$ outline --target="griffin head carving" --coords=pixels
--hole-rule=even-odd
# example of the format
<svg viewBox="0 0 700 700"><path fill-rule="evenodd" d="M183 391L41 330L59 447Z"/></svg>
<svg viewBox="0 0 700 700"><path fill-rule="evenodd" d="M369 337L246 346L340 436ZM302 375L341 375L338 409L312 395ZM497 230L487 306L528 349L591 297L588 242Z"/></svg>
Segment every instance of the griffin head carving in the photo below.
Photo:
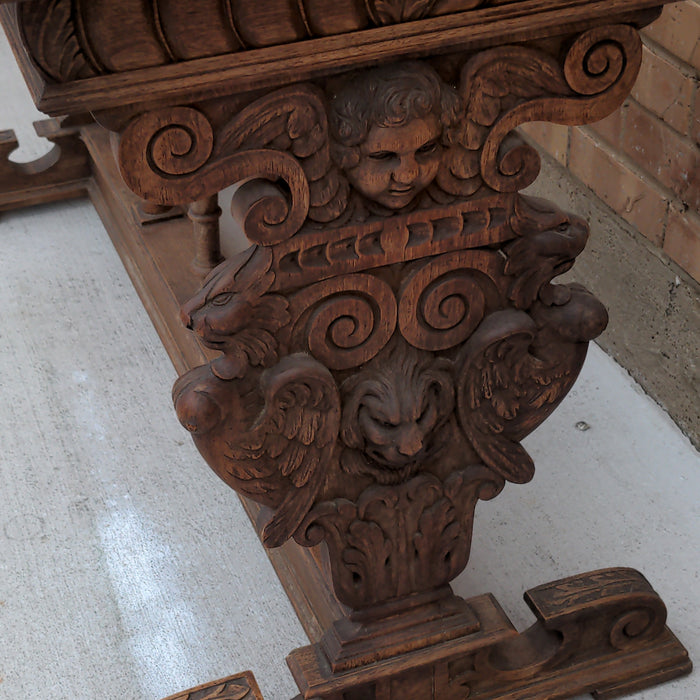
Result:
<svg viewBox="0 0 700 700"><path fill-rule="evenodd" d="M367 369L346 380L342 387L345 401L342 422L342 438L347 447L357 451L344 454L343 466L352 472L368 474L381 483L397 483L411 477L418 468L438 447L436 434L452 412L454 403L451 376L447 370L448 363L418 350L396 338L388 349L372 362Z"/></svg>
<svg viewBox="0 0 700 700"><path fill-rule="evenodd" d="M209 365L197 368L179 378L172 392L179 421L193 434L194 442L209 465L230 487L272 509L274 513L263 528L262 539L267 548L279 546L290 538L312 506L334 463L340 420L340 400L337 386L329 371L309 355L299 353L285 357L273 367L240 380L225 381L212 374Z"/></svg>
<svg viewBox="0 0 700 700"><path fill-rule="evenodd" d="M539 297L548 304L556 302L560 305L567 300L562 295L568 294L567 287L549 285L552 279L566 272L573 266L575 259L584 249L589 233L587 223L579 217L562 211L552 204L544 200L520 195L516 201L510 225L519 238L503 247L503 251L507 258L504 271L514 278L508 289L509 297L518 309L528 309ZM560 295L556 301L553 295Z"/></svg>
<svg viewBox="0 0 700 700"><path fill-rule="evenodd" d="M270 269L272 258L269 248L253 246L239 255L219 265L206 279L201 290L183 306L181 313L183 321L187 327L195 331L206 346L222 352L223 356L211 363L213 374L222 379L241 378L250 366L270 366L277 358L277 346L276 333L289 322L288 301L280 295L266 293L274 281L274 272Z"/></svg>

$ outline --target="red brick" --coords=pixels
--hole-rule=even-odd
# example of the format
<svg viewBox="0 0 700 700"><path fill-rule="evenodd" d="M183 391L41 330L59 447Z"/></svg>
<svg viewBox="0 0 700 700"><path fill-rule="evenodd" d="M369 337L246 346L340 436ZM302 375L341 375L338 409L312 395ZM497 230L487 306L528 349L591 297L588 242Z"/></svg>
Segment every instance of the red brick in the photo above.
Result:
<svg viewBox="0 0 700 700"><path fill-rule="evenodd" d="M700 150L697 144L688 139L684 138L659 119L631 101L626 116L626 125L623 142L623 150L638 166L676 194L689 207L696 210L700 209Z"/></svg>
<svg viewBox="0 0 700 700"><path fill-rule="evenodd" d="M663 249L669 256L695 279L700 282L700 216L691 212L682 213L671 210L669 214L665 240Z"/></svg>
<svg viewBox="0 0 700 700"><path fill-rule="evenodd" d="M569 127L543 122L533 122L525 124L520 127L524 133L558 161L564 165L567 164L568 151Z"/></svg>
<svg viewBox="0 0 700 700"><path fill-rule="evenodd" d="M620 108L616 110L613 114L602 120L591 125L592 130L606 141L617 149L621 148L624 119L627 103Z"/></svg>
<svg viewBox="0 0 700 700"><path fill-rule="evenodd" d="M700 71L700 4L692 0L687 1L666 5L660 18L644 30L645 35L658 43L671 53Z"/></svg>
<svg viewBox="0 0 700 700"><path fill-rule="evenodd" d="M618 159L605 147L580 129L573 129L571 133L570 158L570 171L590 188L617 213L634 226L646 237L658 246L662 246L668 199L651 182L647 182Z"/></svg>
<svg viewBox="0 0 700 700"><path fill-rule="evenodd" d="M639 76L632 91L632 97L683 135L689 135L692 109L697 81L694 71L683 70L678 66L644 47L643 60Z"/></svg>

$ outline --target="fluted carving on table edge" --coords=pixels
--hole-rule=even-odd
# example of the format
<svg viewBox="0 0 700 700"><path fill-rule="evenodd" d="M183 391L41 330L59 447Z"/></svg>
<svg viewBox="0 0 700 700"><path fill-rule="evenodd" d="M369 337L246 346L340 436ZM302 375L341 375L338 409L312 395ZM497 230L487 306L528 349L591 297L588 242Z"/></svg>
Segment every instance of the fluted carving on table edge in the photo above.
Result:
<svg viewBox="0 0 700 700"><path fill-rule="evenodd" d="M331 0L269 0L263 15L255 3L234 3L230 0L200 6L194 17L188 5L170 0L152 0L146 3L114 3L104 0L24 0L17 8L19 26L34 62L50 80L61 83L136 69L169 65L180 62L358 31L506 4L518 4L519 0L501 0L495 3L488 0L354 0L340 4ZM127 25L129 37L141 48L139 52L122 51Z"/></svg>

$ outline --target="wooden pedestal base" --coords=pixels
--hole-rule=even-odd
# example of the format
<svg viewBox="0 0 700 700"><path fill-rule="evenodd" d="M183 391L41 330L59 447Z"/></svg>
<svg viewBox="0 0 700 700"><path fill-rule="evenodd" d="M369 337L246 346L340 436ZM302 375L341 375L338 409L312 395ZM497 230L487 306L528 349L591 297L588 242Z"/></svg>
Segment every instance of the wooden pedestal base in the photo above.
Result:
<svg viewBox="0 0 700 700"><path fill-rule="evenodd" d="M611 569L576 576L532 589L524 597L538 619L528 631L518 633L492 595L484 595L465 601L452 596L449 589L386 604L383 612L350 614L334 597L318 552L289 542L269 555L313 645L293 651L287 659L303 698L335 700L411 700L473 698L545 699L568 698L588 691L600 698L611 698L680 676L692 670L686 651L665 625L665 605L640 574L630 569ZM89 157L72 133L68 137L70 159L50 172L41 168L15 182L7 164L0 182L16 184L1 203L6 208L66 197L88 191L179 374L209 361L213 357L180 322L179 307L199 289L203 274L191 265L196 252L190 222L187 218L150 217L146 226L136 197L127 190L116 170L107 135L95 125L79 129ZM251 674L237 675L172 696L172 700L261 698ZM254 523L261 507L243 499ZM6 152L13 143L6 134Z"/></svg>
<svg viewBox="0 0 700 700"><path fill-rule="evenodd" d="M323 698L329 700L368 700L410 698L449 700L467 698L545 699L568 698L588 691L598 698L613 698L688 673L692 666L685 649L665 626L665 606L640 573L631 569L608 569L571 577L535 588L525 593L525 599L535 614L538 622L519 635L493 596L484 595L466 601L478 621L478 629L459 638L421 647L414 641L414 648L396 657L334 673L319 644L292 651L287 661L304 698Z"/></svg>
<svg viewBox="0 0 700 700"><path fill-rule="evenodd" d="M617 568L592 572L549 583L526 592L525 599L538 620L526 631L519 634L492 595L482 595L461 603L474 617L475 629L462 636L434 643L428 636L420 640L409 625L404 625L400 635L405 641L403 652L387 657L383 652L394 642L402 621L415 613L413 608L385 619L385 635L375 634L374 661L366 645L355 660L365 662L354 665L347 659L342 669L333 671L323 642L292 651L287 662L302 693L295 699L338 700L458 700L469 699L548 700L570 698L587 692L600 699L611 699L687 674L693 668L685 649L665 625L666 613L664 604L641 574L631 569ZM239 682L237 675L205 687L222 691L221 697L249 697L223 693L227 683ZM195 700L197 688L167 700ZM358 635L366 641L367 629L358 624ZM455 614L451 608L445 619ZM381 625L375 622L375 633Z"/></svg>

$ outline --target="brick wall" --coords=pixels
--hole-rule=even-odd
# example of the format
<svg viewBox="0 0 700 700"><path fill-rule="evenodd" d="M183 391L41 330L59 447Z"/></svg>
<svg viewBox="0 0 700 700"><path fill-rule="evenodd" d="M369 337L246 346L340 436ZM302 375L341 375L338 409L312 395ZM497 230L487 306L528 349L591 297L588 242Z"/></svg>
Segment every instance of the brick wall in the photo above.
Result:
<svg viewBox="0 0 700 700"><path fill-rule="evenodd" d="M571 128L537 123L524 126L523 131L553 156L612 208L695 279L700 280L700 0L685 0L665 7L661 17L643 31L644 55L639 77L630 97L614 115L589 127Z"/></svg>

